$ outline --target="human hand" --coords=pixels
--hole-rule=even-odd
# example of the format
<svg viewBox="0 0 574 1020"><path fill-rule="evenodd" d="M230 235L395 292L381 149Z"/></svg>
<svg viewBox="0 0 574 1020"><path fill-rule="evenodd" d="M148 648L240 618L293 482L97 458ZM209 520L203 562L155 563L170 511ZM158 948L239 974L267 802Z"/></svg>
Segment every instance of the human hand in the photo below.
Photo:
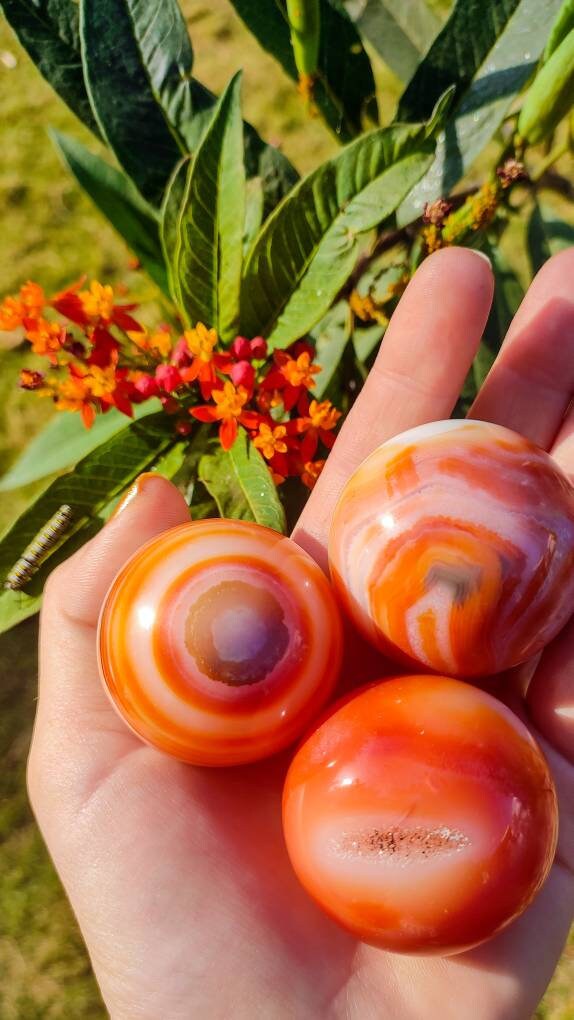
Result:
<svg viewBox="0 0 574 1020"><path fill-rule="evenodd" d="M188 767L142 744L114 713L97 676L95 627L105 592L124 561L145 541L190 517L182 496L160 476L145 476L131 498L96 538L54 572L48 585L42 614L39 705L29 763L29 788L34 811L77 916L112 1020L225 1020L411 1020L439 1016L445 1020L524 1020L531 1014L553 972L571 921L574 899L574 622L544 652L525 697L520 670L504 689L543 747L554 773L562 809L558 856L546 885L530 909L499 936L479 948L449 959L401 957L358 943L325 917L300 888L287 859L281 832L281 790L289 754L243 768L214 770ZM492 297L492 275L485 259L459 247L438 252L422 264L395 312L376 362L295 529L294 538L325 567L328 525L334 504L349 474L378 444L409 427L450 415L482 334ZM471 414L516 429L550 451L567 473L574 477L574 411L568 408L574 391L574 249L554 257L539 273L515 318L502 351L475 404ZM375 652L356 644L344 677L357 685L383 671Z"/></svg>

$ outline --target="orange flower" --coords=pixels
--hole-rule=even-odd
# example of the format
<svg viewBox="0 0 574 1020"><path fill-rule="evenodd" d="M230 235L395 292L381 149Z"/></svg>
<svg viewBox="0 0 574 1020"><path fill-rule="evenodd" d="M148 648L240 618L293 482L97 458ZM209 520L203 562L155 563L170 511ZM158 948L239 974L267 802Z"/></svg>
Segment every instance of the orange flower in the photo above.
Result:
<svg viewBox="0 0 574 1020"><path fill-rule="evenodd" d="M190 365L181 368L181 375L186 384L198 380L203 398L209 400L218 382L217 370L225 372L229 367L230 358L228 354L214 352L218 341L217 332L213 329L207 329L203 323L198 322L195 329L185 330L184 339L188 349L193 358Z"/></svg>
<svg viewBox="0 0 574 1020"><path fill-rule="evenodd" d="M94 421L97 406L103 407L113 405L115 401L114 396L117 386L116 370L114 365L110 365L105 368L90 366L89 370L85 372L73 364L69 366L69 377L53 382L58 410L80 411L85 427L90 428Z"/></svg>
<svg viewBox="0 0 574 1020"><path fill-rule="evenodd" d="M0 306L0 330L12 331L23 325L25 320L32 320L39 319L45 304L45 297L43 289L36 283L29 281L20 288L18 297L8 296Z"/></svg>
<svg viewBox="0 0 574 1020"><path fill-rule="evenodd" d="M248 392L242 387L236 388L230 381L225 381L222 387L212 391L211 397L215 405L201 405L190 409L189 413L198 420L204 422L211 422L220 421L219 434L220 441L224 450L229 450L233 445L237 436L239 423L249 428L257 427L260 418L253 412L244 411L244 406L249 398Z"/></svg>
<svg viewBox="0 0 574 1020"><path fill-rule="evenodd" d="M289 422L288 429L289 434L304 434L305 437L301 445L301 455L304 462L312 461L320 441L329 449L333 446L335 439L333 432L342 413L335 408L329 400L320 402L313 399L309 405L307 415Z"/></svg>
<svg viewBox="0 0 574 1020"><path fill-rule="evenodd" d="M301 480L309 489L313 489L323 469L326 462L323 458L322 460L311 461L307 461L304 466L304 470L301 476Z"/></svg>
<svg viewBox="0 0 574 1020"><path fill-rule="evenodd" d="M184 337L188 347L193 357L198 359L208 364L212 359L213 351L217 343L218 339L215 329L207 329L203 323L198 322L195 329L185 330Z"/></svg>
<svg viewBox="0 0 574 1020"><path fill-rule="evenodd" d="M321 371L320 366L312 364L312 353L308 350L304 350L295 358L283 351L276 352L274 356L276 368L267 374L261 385L264 390L281 390L285 410L291 410L305 391L311 389L314 384L314 376Z"/></svg>
<svg viewBox="0 0 574 1020"><path fill-rule="evenodd" d="M157 330L150 334L146 328L140 331L127 330L127 335L138 348L151 354L156 357L165 358L170 354L173 346L173 340L168 326L162 326Z"/></svg>
<svg viewBox="0 0 574 1020"><path fill-rule="evenodd" d="M88 290L80 291L78 295L79 300L86 315L91 318L101 318L105 321L111 321L114 305L114 295L113 288L109 285L104 285L94 280L90 285Z"/></svg>
<svg viewBox="0 0 574 1020"><path fill-rule="evenodd" d="M31 343L33 352L39 355L48 357L52 364L57 364L57 354L62 348L66 340L66 329L61 323L51 322L41 317L35 320L26 320L26 337Z"/></svg>
<svg viewBox="0 0 574 1020"><path fill-rule="evenodd" d="M329 400L322 401L312 400L309 407L308 421L311 428L330 431L335 428L338 421L343 413L336 409Z"/></svg>
<svg viewBox="0 0 574 1020"><path fill-rule="evenodd" d="M287 453L287 443L283 440L287 433L286 426L280 425L274 427L264 422L260 422L258 433L253 440L254 446L260 450L265 459L270 461L276 453Z"/></svg>

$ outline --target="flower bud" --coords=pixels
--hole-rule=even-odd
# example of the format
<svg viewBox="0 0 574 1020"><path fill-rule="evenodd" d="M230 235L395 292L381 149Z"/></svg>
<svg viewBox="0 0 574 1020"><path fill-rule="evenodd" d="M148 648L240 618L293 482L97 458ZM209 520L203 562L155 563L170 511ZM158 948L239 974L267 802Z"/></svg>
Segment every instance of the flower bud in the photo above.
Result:
<svg viewBox="0 0 574 1020"><path fill-rule="evenodd" d="M267 342L263 337L259 336L251 339L250 345L251 357L258 359L264 359L267 355Z"/></svg>
<svg viewBox="0 0 574 1020"><path fill-rule="evenodd" d="M247 361L243 360L238 362L231 367L230 374L233 383L236 387L243 386L248 390L251 391L253 387L255 379L255 372L251 364Z"/></svg>
<svg viewBox="0 0 574 1020"><path fill-rule="evenodd" d="M159 364L155 371L155 378L160 386L165 392L170 393L182 385L182 379L178 369L174 365Z"/></svg>
<svg viewBox="0 0 574 1020"><path fill-rule="evenodd" d="M133 384L135 391L145 399L147 399L157 395L159 388L158 382L153 376L141 373Z"/></svg>
<svg viewBox="0 0 574 1020"><path fill-rule="evenodd" d="M190 364L193 359L186 341L183 337L178 340L173 349L171 355L171 363L180 369Z"/></svg>
<svg viewBox="0 0 574 1020"><path fill-rule="evenodd" d="M245 337L237 336L231 346L231 351L234 357L239 360L250 360L253 356L252 347L249 341Z"/></svg>

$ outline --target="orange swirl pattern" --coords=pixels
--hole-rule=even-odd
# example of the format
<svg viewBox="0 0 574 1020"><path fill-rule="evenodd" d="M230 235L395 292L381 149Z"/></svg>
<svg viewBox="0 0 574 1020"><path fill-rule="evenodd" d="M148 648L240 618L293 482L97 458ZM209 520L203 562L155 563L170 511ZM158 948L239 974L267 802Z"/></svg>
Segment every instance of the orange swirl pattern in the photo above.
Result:
<svg viewBox="0 0 574 1020"><path fill-rule="evenodd" d="M283 824L288 853L299 880L319 905L351 934L371 944L396 952L446 955L461 952L491 937L524 911L542 886L553 860L557 836L557 806L555 790L544 757L521 721L497 699L461 681L429 675L392 678L363 689L338 707L299 748L287 773L283 801Z"/></svg>
<svg viewBox="0 0 574 1020"><path fill-rule="evenodd" d="M568 479L546 453L514 432L488 423L452 420L421 426L384 443L359 468L346 485L333 518L329 550L332 579L349 614L368 639L402 664L424 666L439 672L461 676L489 675L527 660L557 635L574 608L574 491Z"/></svg>
<svg viewBox="0 0 574 1020"><path fill-rule="evenodd" d="M332 693L340 666L342 642L341 625L335 600L326 578L312 559L291 540L254 523L218 520L192 522L166 532L143 547L120 572L106 597L100 620L98 640L100 673L115 706L138 736L163 751L190 763L205 765L232 765L258 760L291 744L307 727Z"/></svg>

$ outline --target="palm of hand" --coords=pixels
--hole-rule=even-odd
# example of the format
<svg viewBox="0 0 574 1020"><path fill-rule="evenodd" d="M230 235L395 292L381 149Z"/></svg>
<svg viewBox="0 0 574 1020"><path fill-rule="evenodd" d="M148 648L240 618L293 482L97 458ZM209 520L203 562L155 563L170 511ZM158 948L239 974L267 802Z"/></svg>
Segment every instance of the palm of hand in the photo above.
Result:
<svg viewBox="0 0 574 1020"><path fill-rule="evenodd" d="M425 1017L524 1018L530 1014L549 979L568 928L574 895L574 818L564 812L558 862L540 897L522 918L489 944L451 959L397 957L357 943L324 917L299 887L285 854L280 821L281 788L289 755L232 771L191 769L139 744L110 709L96 677L94 624L106 587L123 560L148 537L187 518L187 511L178 493L159 479L142 491L98 538L54 574L43 613L40 703L30 763L30 789L36 813L81 925L111 1018L266 1018L414 1018ZM449 415L482 330L492 290L486 263L458 249L429 258L409 288L389 330L380 357L294 534L298 541L324 563L325 531L334 500L347 474L379 441L416 423ZM574 457L567 448L573 421L564 416L574 384L570 352L553 345L552 379L547 346L574 324L574 306L568 293L574 252L554 258L538 277L516 319L507 344L478 401L474 416L500 420L551 447L566 469L574 472ZM574 769L559 752L572 757L568 715L557 712L573 702L574 634L564 633L544 656L529 692L529 710L555 749L544 743L564 804L574 804ZM348 682L362 682L385 670L363 646L348 658L362 667ZM517 675L514 707L525 712Z"/></svg>

